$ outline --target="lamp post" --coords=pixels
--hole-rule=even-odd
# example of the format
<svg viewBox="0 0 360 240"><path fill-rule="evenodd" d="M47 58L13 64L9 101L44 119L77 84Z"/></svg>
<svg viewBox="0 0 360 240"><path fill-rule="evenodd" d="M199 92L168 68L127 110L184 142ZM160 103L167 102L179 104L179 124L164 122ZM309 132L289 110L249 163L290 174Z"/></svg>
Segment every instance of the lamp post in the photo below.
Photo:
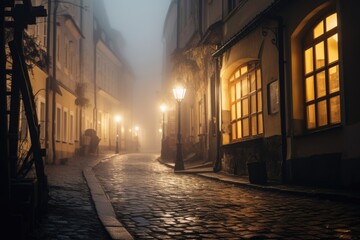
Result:
<svg viewBox="0 0 360 240"><path fill-rule="evenodd" d="M164 104L163 103L160 107L160 109L162 113L162 141L164 141L165 135L165 113L167 109L167 106Z"/></svg>
<svg viewBox="0 0 360 240"><path fill-rule="evenodd" d="M139 150L139 135L138 137L139 131L139 127L137 126L135 126L134 130L135 128L135 151L138 152Z"/></svg>
<svg viewBox="0 0 360 240"><path fill-rule="evenodd" d="M181 134L181 122L180 124L181 116L181 102L184 98L185 97L186 89L182 87L177 87L173 89L173 92L174 96L178 103L178 126L177 143L176 158L174 170L176 171L179 170L184 170L184 166L182 153Z"/></svg>
<svg viewBox="0 0 360 240"><path fill-rule="evenodd" d="M162 113L162 128L161 133L162 131L161 149L161 156L162 158L166 157L164 156L165 151L164 146L165 148L164 144L165 138L165 114L167 107L165 104L162 104L160 107L160 109Z"/></svg>
<svg viewBox="0 0 360 240"><path fill-rule="evenodd" d="M116 128L116 146L115 153L119 153L119 123L120 125L121 117L117 115L115 116Z"/></svg>

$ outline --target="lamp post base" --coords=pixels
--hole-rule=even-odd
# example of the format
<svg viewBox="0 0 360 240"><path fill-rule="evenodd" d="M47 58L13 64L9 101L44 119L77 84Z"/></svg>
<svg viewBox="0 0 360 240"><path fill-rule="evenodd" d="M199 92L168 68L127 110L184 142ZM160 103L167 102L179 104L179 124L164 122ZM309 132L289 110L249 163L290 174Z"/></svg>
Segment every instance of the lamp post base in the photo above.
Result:
<svg viewBox="0 0 360 240"><path fill-rule="evenodd" d="M182 145L179 143L177 143L177 147L176 158L175 165L174 169L175 171L184 170L184 165L182 153Z"/></svg>
<svg viewBox="0 0 360 240"><path fill-rule="evenodd" d="M119 153L119 149L118 142L116 144L116 148L115 152L116 154Z"/></svg>

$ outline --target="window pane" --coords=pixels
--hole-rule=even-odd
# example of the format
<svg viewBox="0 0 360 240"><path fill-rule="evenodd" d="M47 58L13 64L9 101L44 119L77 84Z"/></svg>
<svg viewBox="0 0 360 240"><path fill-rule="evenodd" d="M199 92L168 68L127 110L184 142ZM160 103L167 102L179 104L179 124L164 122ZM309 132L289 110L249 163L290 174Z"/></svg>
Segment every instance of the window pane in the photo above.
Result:
<svg viewBox="0 0 360 240"><path fill-rule="evenodd" d="M235 120L236 118L236 113L235 104L232 104L231 107L231 120Z"/></svg>
<svg viewBox="0 0 360 240"><path fill-rule="evenodd" d="M235 104L237 104L237 118L240 118L241 116L241 102L239 101Z"/></svg>
<svg viewBox="0 0 360 240"><path fill-rule="evenodd" d="M241 83L242 96L246 96L248 93L248 83L246 78L242 80Z"/></svg>
<svg viewBox="0 0 360 240"><path fill-rule="evenodd" d="M235 77L234 79L234 75L232 76L231 77L229 81L231 82L234 81Z"/></svg>
<svg viewBox="0 0 360 240"><path fill-rule="evenodd" d="M324 33L324 29L323 22L322 20L314 29L313 32L314 38L316 38L320 36Z"/></svg>
<svg viewBox="0 0 360 240"><path fill-rule="evenodd" d="M328 55L328 63L331 63L338 60L338 34L335 34L327 39Z"/></svg>
<svg viewBox="0 0 360 240"><path fill-rule="evenodd" d="M232 126L232 140L235 140L236 138L236 123L233 123Z"/></svg>
<svg viewBox="0 0 360 240"><path fill-rule="evenodd" d="M338 65L329 69L329 92L332 93L339 91L339 76Z"/></svg>
<svg viewBox="0 0 360 240"><path fill-rule="evenodd" d="M251 135L257 135L257 119L256 115L254 116L252 116L251 119Z"/></svg>
<svg viewBox="0 0 360 240"><path fill-rule="evenodd" d="M251 102L250 100L251 108L251 113L256 113L256 105L257 107L256 100L256 96L257 95L253 94L251 96Z"/></svg>
<svg viewBox="0 0 360 240"><path fill-rule="evenodd" d="M67 141L67 112L64 112L63 117L64 118L63 121L64 119L63 124L63 132L64 130L63 135L63 141Z"/></svg>
<svg viewBox="0 0 360 240"><path fill-rule="evenodd" d="M45 138L45 104L46 103L42 102L40 104L40 138L43 139Z"/></svg>
<svg viewBox="0 0 360 240"><path fill-rule="evenodd" d="M234 102L236 98L235 97L235 86L233 86L235 85L231 86L230 90L231 94L231 102Z"/></svg>
<svg viewBox="0 0 360 240"><path fill-rule="evenodd" d="M240 77L240 70L237 70L235 73L235 77L236 79Z"/></svg>
<svg viewBox="0 0 360 240"><path fill-rule="evenodd" d="M306 79L306 102L313 100L314 100L315 96L314 89L314 78L315 77L311 76L307 78Z"/></svg>
<svg viewBox="0 0 360 240"><path fill-rule="evenodd" d="M242 130L241 121L238 121L237 124L237 138L241 138L242 136Z"/></svg>
<svg viewBox="0 0 360 240"><path fill-rule="evenodd" d="M250 119L246 118L244 119L243 120L243 135L244 137L249 136L249 120Z"/></svg>
<svg viewBox="0 0 360 240"><path fill-rule="evenodd" d="M330 99L330 120L331 124L333 124L340 123L341 121L340 102L340 96L337 96Z"/></svg>
<svg viewBox="0 0 360 240"><path fill-rule="evenodd" d="M263 115L262 114L258 114L258 133L261 134L263 133Z"/></svg>
<svg viewBox="0 0 360 240"><path fill-rule="evenodd" d="M323 71L316 75L316 88L317 98L322 97L326 95L326 87L325 76L325 72Z"/></svg>
<svg viewBox="0 0 360 240"><path fill-rule="evenodd" d="M241 97L241 91L240 93L241 87L240 82L237 82L236 85L236 99L240 99Z"/></svg>
<svg viewBox="0 0 360 240"><path fill-rule="evenodd" d="M336 27L337 27L337 14L335 13L326 18L326 31L328 31Z"/></svg>
<svg viewBox="0 0 360 240"><path fill-rule="evenodd" d="M261 76L260 69L259 69L257 70L256 71L257 85L257 89L260 89L262 85L261 82Z"/></svg>
<svg viewBox="0 0 360 240"><path fill-rule="evenodd" d="M257 102L257 107L258 107L257 111L262 111L262 93L263 92L259 91L257 93L257 99L258 97Z"/></svg>
<svg viewBox="0 0 360 240"><path fill-rule="evenodd" d="M246 99L243 99L242 102L242 116L247 116L249 112L248 105L249 105L247 97Z"/></svg>
<svg viewBox="0 0 360 240"><path fill-rule="evenodd" d="M74 116L72 115L70 115L69 130L69 142L71 142L72 144L73 140L74 124Z"/></svg>
<svg viewBox="0 0 360 240"><path fill-rule="evenodd" d="M324 42L321 42L315 45L316 68L317 69L324 66L325 61L323 60L325 60L324 47Z"/></svg>
<svg viewBox="0 0 360 240"><path fill-rule="evenodd" d="M243 66L245 67L241 67L240 72L241 75L245 74L246 72L247 74L248 68L247 66Z"/></svg>
<svg viewBox="0 0 360 240"><path fill-rule="evenodd" d="M250 75L250 92L252 92L256 90L256 83L255 72L251 72Z"/></svg>
<svg viewBox="0 0 360 240"><path fill-rule="evenodd" d="M308 129L312 129L316 127L315 118L315 106L316 105L312 104L306 107L307 113L307 127Z"/></svg>
<svg viewBox="0 0 360 240"><path fill-rule="evenodd" d="M57 108L56 117L56 139L59 140L60 140L61 123L61 109L59 108Z"/></svg>
<svg viewBox="0 0 360 240"><path fill-rule="evenodd" d="M320 101L317 105L317 111L318 125L320 126L324 126L328 124L327 115L327 107L326 100L322 100L324 101Z"/></svg>
<svg viewBox="0 0 360 240"><path fill-rule="evenodd" d="M305 74L309 73L313 71L313 50L314 49L310 48L305 51Z"/></svg>

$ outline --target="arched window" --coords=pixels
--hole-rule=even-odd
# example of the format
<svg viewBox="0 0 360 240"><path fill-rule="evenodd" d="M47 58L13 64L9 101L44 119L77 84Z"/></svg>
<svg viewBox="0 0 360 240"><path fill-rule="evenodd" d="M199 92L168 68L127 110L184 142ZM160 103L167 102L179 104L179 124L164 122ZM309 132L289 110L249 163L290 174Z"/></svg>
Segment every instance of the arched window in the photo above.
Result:
<svg viewBox="0 0 360 240"><path fill-rule="evenodd" d="M263 121L262 90L262 83L259 62L251 62L241 66L229 77L230 97L230 103L231 111L230 109L231 125L231 140L235 141L259 135L263 133Z"/></svg>
<svg viewBox="0 0 360 240"><path fill-rule="evenodd" d="M338 32L337 13L332 13L324 18L313 27L307 34L303 40L303 79L305 88L304 99L305 97L306 130L314 130L338 124L341 122L340 91L339 57L338 42Z"/></svg>

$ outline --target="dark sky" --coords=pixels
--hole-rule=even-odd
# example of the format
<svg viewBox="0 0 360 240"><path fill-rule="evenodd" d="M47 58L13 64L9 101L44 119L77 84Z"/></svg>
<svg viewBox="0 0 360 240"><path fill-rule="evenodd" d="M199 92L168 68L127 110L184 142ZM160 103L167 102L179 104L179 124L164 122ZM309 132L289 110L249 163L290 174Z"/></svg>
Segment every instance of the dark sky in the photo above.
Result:
<svg viewBox="0 0 360 240"><path fill-rule="evenodd" d="M136 80L134 96L134 113L133 124L139 126L140 130L141 151L147 152L160 151L160 143L161 135L158 131L161 126L161 114L159 108L159 104L158 94L160 87L162 68L163 45L162 40L162 34L164 22L170 2L170 0L104 0L110 22L113 28L119 30L125 40L125 56L132 67L136 76Z"/></svg>

